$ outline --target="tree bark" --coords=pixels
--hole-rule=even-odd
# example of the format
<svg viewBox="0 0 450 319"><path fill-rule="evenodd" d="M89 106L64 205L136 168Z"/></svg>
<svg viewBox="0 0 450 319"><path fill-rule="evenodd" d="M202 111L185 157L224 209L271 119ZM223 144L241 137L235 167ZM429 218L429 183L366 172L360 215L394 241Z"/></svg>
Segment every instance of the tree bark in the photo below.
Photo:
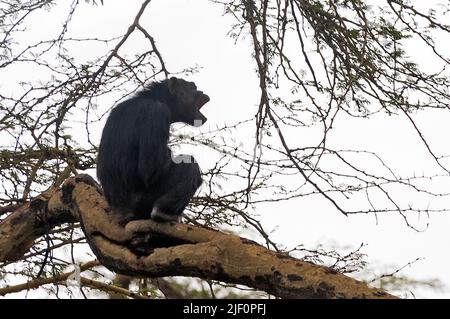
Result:
<svg viewBox="0 0 450 319"><path fill-rule="evenodd" d="M98 184L88 175L78 175L67 180L60 189L52 189L18 209L0 223L0 261L17 260L27 252L35 239L57 225L79 221L91 248L101 263L107 268L120 274L155 278L165 276L190 276L236 284L246 285L282 298L396 298L382 290L374 288L327 267L320 266L269 250L247 239L210 229L180 223L157 223L150 220L138 220L122 225L114 218Z"/></svg>

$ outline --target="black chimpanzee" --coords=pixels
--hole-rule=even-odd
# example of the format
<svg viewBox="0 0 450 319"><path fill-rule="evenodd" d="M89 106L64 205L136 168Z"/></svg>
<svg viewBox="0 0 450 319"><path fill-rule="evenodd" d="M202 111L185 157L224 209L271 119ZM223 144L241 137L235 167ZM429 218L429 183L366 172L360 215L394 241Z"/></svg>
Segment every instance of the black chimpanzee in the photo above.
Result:
<svg viewBox="0 0 450 319"><path fill-rule="evenodd" d="M192 156L180 155L172 159L172 153L168 145L170 123L181 122L196 126L204 123L206 119L200 112L200 108L209 101L209 97L197 88L194 83L173 77L167 80L152 83L134 96L118 104L111 112L104 127L98 153L97 164L97 175L103 188L107 200L115 213L119 215L122 223L130 220L151 218L157 221L179 221L186 206L202 182L199 166Z"/></svg>

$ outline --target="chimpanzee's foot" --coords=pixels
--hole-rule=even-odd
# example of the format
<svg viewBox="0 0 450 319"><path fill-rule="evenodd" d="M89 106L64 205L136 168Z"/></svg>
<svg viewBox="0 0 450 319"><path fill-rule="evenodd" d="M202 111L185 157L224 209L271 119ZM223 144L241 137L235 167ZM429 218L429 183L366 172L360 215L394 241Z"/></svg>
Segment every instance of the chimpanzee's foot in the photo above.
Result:
<svg viewBox="0 0 450 319"><path fill-rule="evenodd" d="M182 216L178 214L168 214L162 211L156 206L152 209L151 215L151 219L157 222L176 222L180 223L181 222L181 218Z"/></svg>

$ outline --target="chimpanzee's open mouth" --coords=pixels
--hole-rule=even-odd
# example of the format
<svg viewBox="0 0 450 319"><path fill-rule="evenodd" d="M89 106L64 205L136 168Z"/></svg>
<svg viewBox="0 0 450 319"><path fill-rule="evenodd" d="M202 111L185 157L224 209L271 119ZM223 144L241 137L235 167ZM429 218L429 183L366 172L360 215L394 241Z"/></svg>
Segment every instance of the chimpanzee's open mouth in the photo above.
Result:
<svg viewBox="0 0 450 319"><path fill-rule="evenodd" d="M197 94L195 102L195 106L197 107L196 113L196 120L195 120L193 125L196 126L200 126L204 124L207 120L207 119L200 111L203 105L207 103L210 99L208 95L204 94L202 91L198 91Z"/></svg>
<svg viewBox="0 0 450 319"><path fill-rule="evenodd" d="M201 109L201 107L205 104L210 101L210 100L209 96L205 94L201 91L198 91L197 104L198 108Z"/></svg>

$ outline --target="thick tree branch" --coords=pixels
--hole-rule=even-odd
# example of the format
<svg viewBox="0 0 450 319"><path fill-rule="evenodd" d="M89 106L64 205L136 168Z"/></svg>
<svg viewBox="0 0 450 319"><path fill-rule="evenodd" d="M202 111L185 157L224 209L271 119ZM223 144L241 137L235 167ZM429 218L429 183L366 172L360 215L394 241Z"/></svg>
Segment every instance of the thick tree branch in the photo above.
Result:
<svg viewBox="0 0 450 319"><path fill-rule="evenodd" d="M50 189L19 208L0 223L0 262L8 260L13 261L20 259L31 247L35 239L46 233L52 228L58 225L78 221L62 201L63 195L61 190L54 189Z"/></svg>
<svg viewBox="0 0 450 319"><path fill-rule="evenodd" d="M117 223L95 181L89 175L80 175L68 179L60 189L49 191L12 214L0 223L0 261L20 258L27 250L34 239L45 231L59 224L79 220L81 224L91 248L104 266L115 272L127 275L149 277L175 276L191 276L249 286L283 298L395 298L382 290L376 289L327 267L315 265L289 256L271 251L247 239L213 230L185 224L156 223L150 220L139 220L130 222L124 226Z"/></svg>

